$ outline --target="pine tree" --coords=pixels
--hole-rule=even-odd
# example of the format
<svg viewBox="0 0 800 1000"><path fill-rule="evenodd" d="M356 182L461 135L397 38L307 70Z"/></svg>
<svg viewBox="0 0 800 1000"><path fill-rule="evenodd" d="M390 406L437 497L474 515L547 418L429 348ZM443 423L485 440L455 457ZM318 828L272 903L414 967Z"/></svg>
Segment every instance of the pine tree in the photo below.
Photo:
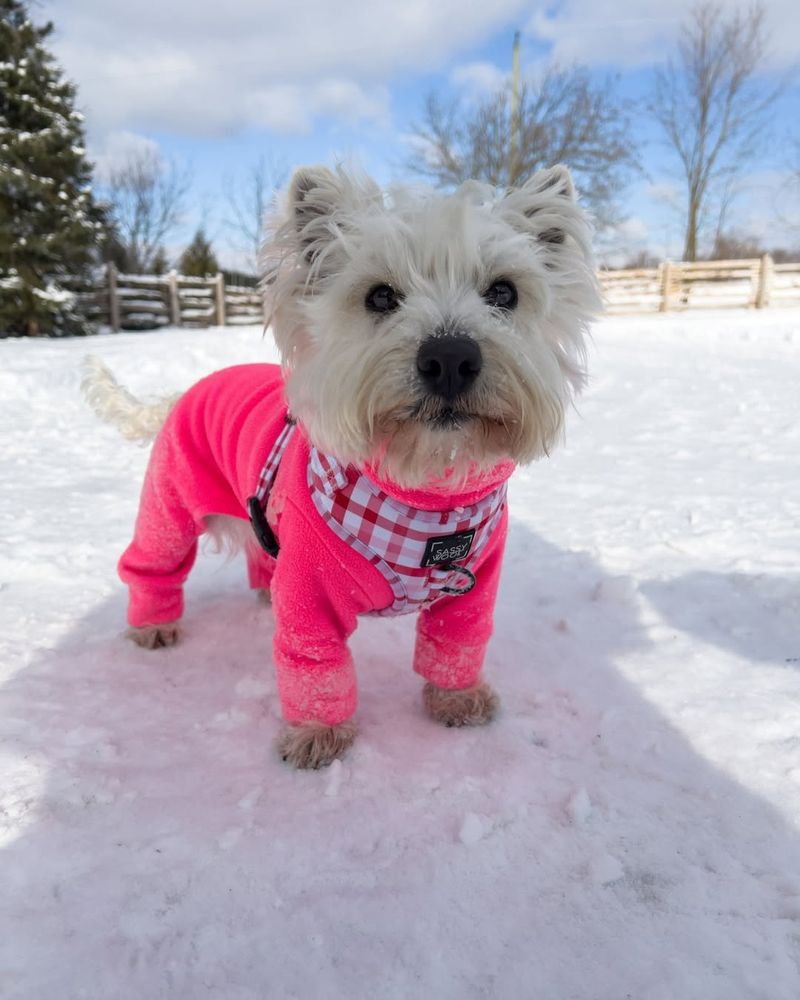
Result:
<svg viewBox="0 0 800 1000"><path fill-rule="evenodd" d="M218 263L211 246L202 228L199 228L189 245L181 256L179 268L181 273L185 275L202 277L217 273L219 269Z"/></svg>
<svg viewBox="0 0 800 1000"><path fill-rule="evenodd" d="M30 21L26 5L18 0L0 0L0 335L60 335L90 332L85 322L74 310L74 296L62 286L64 278L81 278L93 260L102 231L103 213L92 196L90 162L85 158L83 118L74 108L76 92L43 44L53 30L50 23L37 27Z"/></svg>
<svg viewBox="0 0 800 1000"><path fill-rule="evenodd" d="M152 263L152 273L159 276L166 274L169 269L169 264L166 253L162 245L157 250Z"/></svg>

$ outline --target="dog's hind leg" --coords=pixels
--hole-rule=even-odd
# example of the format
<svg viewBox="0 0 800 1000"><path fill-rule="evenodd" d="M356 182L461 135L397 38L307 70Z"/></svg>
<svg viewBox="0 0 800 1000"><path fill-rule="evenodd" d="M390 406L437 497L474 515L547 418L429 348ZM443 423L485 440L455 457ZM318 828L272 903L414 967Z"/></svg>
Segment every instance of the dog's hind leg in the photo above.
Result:
<svg viewBox="0 0 800 1000"><path fill-rule="evenodd" d="M266 603L270 603L271 599L270 589L275 566L275 561L254 543L248 543L245 548L246 552L249 587L258 593L259 597Z"/></svg>

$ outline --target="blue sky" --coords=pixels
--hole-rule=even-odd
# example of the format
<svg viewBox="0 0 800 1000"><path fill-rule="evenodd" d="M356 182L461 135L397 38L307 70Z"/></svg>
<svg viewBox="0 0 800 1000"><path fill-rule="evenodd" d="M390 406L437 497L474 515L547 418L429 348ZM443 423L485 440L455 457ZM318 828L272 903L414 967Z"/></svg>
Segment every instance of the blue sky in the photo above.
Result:
<svg viewBox="0 0 800 1000"><path fill-rule="evenodd" d="M237 179L264 153L286 166L352 157L383 182L404 178L408 132L431 89L458 91L474 98L508 72L514 30L521 29L523 71L533 74L550 60L583 63L598 75L617 74L624 94L642 107L652 78L652 67L671 53L692 0L675 0L667 16L661 0L566 0L560 3L457 0L374 0L370 3L314 1L230 0L224 5L203 0L140 0L134 5L107 0L52 0L41 9L57 26L53 45L69 76L78 84L81 105L87 117L89 149L101 169L131 145L155 143L165 156L192 166L194 179L187 217L173 241L176 250L199 221L204 221L223 260L237 262L225 227L224 178ZM788 196L790 154L783 139L800 131L800 90L795 69L800 61L800 11L795 0L770 0L766 4L772 37L768 77L789 81L776 107L771 138L748 172L734 210L735 228L774 243L800 242L800 199ZM627 219L614 241L621 256L647 248L659 255L680 253L680 215L671 207L680 189L675 165L643 111L636 119L636 133L642 138L645 175L636 179L624 197Z"/></svg>

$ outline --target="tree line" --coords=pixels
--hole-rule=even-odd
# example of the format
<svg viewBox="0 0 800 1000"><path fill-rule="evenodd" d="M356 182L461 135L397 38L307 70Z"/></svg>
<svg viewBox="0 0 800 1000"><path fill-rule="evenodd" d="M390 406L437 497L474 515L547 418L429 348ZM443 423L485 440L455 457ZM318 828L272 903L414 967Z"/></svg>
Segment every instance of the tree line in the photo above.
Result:
<svg viewBox="0 0 800 1000"><path fill-rule="evenodd" d="M189 171L163 158L154 146L132 148L105 168L99 196L92 187L93 168L86 156L83 119L76 109L76 92L46 47L52 24L34 25L26 0L0 0L0 331L16 334L86 333L86 324L72 308L68 282L104 261L132 273L162 273L176 265L185 274L217 273L220 266L203 225L179 257L170 259L166 249L184 216L192 179ZM620 93L617 78L599 79L583 66L551 66L535 77L516 76L478 101L431 92L420 120L412 126L408 170L445 189L472 177L502 189L522 182L536 170L560 161L569 165L602 233L624 219L624 195L633 178L642 174L641 150L634 126L637 110ZM655 71L645 111L672 153L680 173L684 235L683 259L694 260L701 254L702 234L712 232L712 256L760 253L754 242L730 230L727 220L740 176L763 152L765 131L778 90L763 81L769 42L762 2L732 10L709 0L700 0L681 29L675 53ZM227 179L224 189L229 232L255 275L263 217L287 171L263 157L242 177ZM800 190L800 141L797 137L795 178Z"/></svg>
<svg viewBox="0 0 800 1000"><path fill-rule="evenodd" d="M67 80L48 47L53 23L35 24L25 0L0 0L0 335L77 335L91 332L69 289L103 263L114 263L122 270L137 273L162 273L176 265L184 274L201 276L219 272L219 263L202 225L177 259L169 259L165 245L183 219L191 173L164 159L156 149L142 146L112 163L101 180L100 195L93 186L93 166L87 157L83 117L76 107L76 87ZM269 161L261 160L244 186L228 185L231 225L248 253L254 274L261 221L278 177L271 174Z"/></svg>
<svg viewBox="0 0 800 1000"><path fill-rule="evenodd" d="M620 95L616 78L596 79L586 68L550 66L534 78L506 84L477 102L429 94L422 119L412 129L413 151L407 165L414 172L445 188L474 177L499 187L512 186L544 166L562 161L571 167L582 196L592 210L601 233L624 218L624 196L632 178L643 173L635 120L643 112L655 124L677 167L682 203L674 206L683 223L683 260L694 261L701 255L701 235L711 233L711 256L743 239L729 230L728 217L744 169L764 158L772 108L783 87L766 83L763 74L770 49L764 4L759 0L744 8L732 8L710 0L700 0L681 27L675 53L656 69L642 110ZM796 140L794 178L800 191L800 135Z"/></svg>

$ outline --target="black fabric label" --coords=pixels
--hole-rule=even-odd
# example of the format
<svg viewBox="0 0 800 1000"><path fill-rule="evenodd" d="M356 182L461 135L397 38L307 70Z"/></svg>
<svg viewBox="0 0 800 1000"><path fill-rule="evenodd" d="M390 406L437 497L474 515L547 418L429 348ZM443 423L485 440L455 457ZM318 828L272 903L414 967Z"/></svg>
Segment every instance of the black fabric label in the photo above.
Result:
<svg viewBox="0 0 800 1000"><path fill-rule="evenodd" d="M475 529L469 529L452 535L430 538L427 542L421 566L428 567L456 562L465 558L469 554L475 533Z"/></svg>

